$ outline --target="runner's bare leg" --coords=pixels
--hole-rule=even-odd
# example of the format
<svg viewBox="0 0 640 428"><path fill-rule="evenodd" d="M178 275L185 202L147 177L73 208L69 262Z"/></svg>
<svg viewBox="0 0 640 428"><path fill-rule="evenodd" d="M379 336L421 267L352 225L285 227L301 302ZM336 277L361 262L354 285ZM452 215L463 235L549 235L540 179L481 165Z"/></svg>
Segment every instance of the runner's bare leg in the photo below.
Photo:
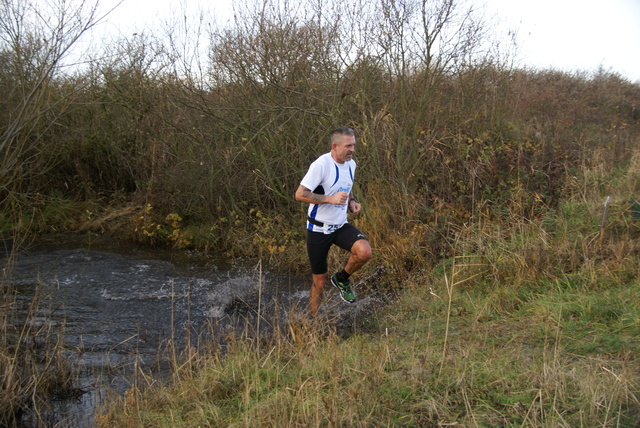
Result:
<svg viewBox="0 0 640 428"><path fill-rule="evenodd" d="M351 249L351 254L344 269L349 275L353 274L363 267L366 262L370 259L372 255L372 251L368 241L364 239L360 239L354 243Z"/></svg>
<svg viewBox="0 0 640 428"><path fill-rule="evenodd" d="M318 275L313 274L313 283L310 291L309 298L309 304L310 312L312 317L316 317L320 303L321 303L323 291L327 281L327 273Z"/></svg>

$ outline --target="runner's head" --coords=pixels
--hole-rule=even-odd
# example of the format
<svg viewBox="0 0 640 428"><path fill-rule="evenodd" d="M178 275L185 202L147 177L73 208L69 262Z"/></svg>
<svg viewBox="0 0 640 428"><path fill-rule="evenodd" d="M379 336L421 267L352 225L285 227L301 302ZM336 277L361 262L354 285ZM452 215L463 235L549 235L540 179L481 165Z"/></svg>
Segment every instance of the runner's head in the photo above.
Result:
<svg viewBox="0 0 640 428"><path fill-rule="evenodd" d="M355 132L352 128L346 127L340 127L335 129L331 133L331 140L332 146L331 153L334 160L339 163L343 163L352 159L355 151Z"/></svg>

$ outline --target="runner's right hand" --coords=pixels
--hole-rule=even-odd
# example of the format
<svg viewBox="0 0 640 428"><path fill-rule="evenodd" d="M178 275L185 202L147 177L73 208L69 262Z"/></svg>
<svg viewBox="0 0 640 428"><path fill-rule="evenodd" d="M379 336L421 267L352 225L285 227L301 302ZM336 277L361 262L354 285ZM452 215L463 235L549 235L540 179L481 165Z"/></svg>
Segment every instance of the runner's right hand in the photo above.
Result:
<svg viewBox="0 0 640 428"><path fill-rule="evenodd" d="M348 193L343 191L344 192L339 192L335 194L330 196L332 205L346 205L349 196Z"/></svg>

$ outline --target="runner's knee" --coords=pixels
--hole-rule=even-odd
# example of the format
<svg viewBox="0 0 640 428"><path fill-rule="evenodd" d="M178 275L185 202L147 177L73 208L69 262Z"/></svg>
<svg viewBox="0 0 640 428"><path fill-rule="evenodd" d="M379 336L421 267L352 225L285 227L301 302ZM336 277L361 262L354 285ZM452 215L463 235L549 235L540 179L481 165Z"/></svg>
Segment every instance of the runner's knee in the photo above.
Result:
<svg viewBox="0 0 640 428"><path fill-rule="evenodd" d="M364 262L368 261L372 255L372 251L370 246L367 240L359 240L353 245L352 249L352 253L359 259Z"/></svg>

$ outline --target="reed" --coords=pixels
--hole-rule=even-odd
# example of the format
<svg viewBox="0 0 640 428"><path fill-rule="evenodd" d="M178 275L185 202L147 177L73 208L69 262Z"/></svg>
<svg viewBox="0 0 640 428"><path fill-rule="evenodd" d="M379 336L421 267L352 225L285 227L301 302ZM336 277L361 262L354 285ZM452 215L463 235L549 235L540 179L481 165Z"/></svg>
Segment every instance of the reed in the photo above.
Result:
<svg viewBox="0 0 640 428"><path fill-rule="evenodd" d="M63 338L65 325L57 325L49 320L46 315L53 310L47 305L43 287L40 283L33 284L33 297L29 302L20 297L21 292L14 288L4 277L2 291L2 304L0 308L0 370L3 374L1 379L0 416L0 425L9 427L18 426L25 423L41 426L49 424L51 400L68 399L76 398L83 393L77 386L77 369L66 357Z"/></svg>

